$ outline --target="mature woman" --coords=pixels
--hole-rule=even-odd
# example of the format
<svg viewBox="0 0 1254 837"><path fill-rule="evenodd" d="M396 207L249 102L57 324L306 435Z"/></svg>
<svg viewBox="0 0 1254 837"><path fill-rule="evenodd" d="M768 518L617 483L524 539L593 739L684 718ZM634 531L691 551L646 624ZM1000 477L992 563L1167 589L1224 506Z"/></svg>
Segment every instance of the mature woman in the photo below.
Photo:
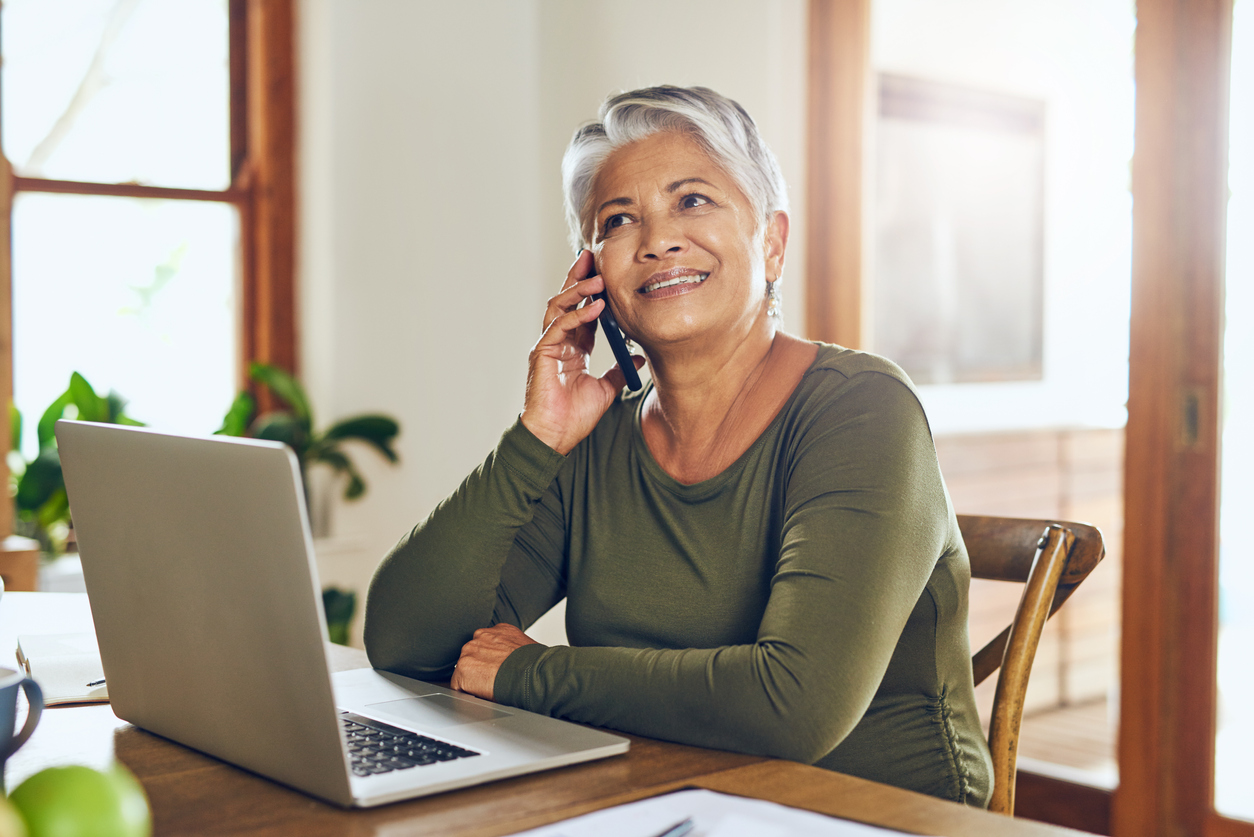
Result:
<svg viewBox="0 0 1254 837"><path fill-rule="evenodd" d="M793 759L967 803L987 804L992 774L974 703L966 623L969 566L922 408L904 372L877 356L802 341L779 330L777 290L789 235L786 192L777 164L743 108L708 89L659 87L614 96L572 140L563 165L567 213L579 254L545 313L543 333L531 354L524 410L485 462L382 562L370 589L364 638L373 666L421 678L452 677L453 688L525 709L656 738ZM643 350L653 380L640 393L627 393L617 366L598 378L587 367L604 290L622 328ZM539 645L521 632L565 596L570 648Z"/></svg>

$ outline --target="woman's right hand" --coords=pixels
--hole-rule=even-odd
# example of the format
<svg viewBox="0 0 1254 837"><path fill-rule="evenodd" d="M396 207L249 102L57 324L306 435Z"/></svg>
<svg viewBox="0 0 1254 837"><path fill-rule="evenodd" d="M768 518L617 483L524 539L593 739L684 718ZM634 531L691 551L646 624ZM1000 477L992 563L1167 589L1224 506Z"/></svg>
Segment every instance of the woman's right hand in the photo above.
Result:
<svg viewBox="0 0 1254 837"><path fill-rule="evenodd" d="M585 299L605 289L601 276L586 277L595 269L591 251L582 251L571 267L560 292L549 300L544 319L544 332L529 355L529 368L522 422L536 437L564 456L589 434L626 383L617 364L599 378L588 373L588 362L595 340L595 321L606 304L598 299L581 306ZM643 358L632 358L638 368L643 365Z"/></svg>

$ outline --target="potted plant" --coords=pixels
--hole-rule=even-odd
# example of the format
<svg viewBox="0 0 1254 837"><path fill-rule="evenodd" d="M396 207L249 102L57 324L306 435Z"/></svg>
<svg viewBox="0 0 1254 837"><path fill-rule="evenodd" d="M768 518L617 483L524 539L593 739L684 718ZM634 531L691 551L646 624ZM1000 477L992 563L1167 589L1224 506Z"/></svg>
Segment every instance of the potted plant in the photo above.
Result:
<svg viewBox="0 0 1254 837"><path fill-rule="evenodd" d="M315 431L312 412L304 389L292 375L274 366L253 362L250 366L250 377L267 388L289 407L257 414L256 400L245 390L235 398L216 434L246 436L283 442L293 449L300 465L308 500L308 468L315 464L325 464L347 479L343 495L346 500L359 499L366 491L365 482L344 449L344 443L351 440L363 442L394 465L399 459L392 445L399 432L398 421L382 414L365 414L343 419L320 431Z"/></svg>
<svg viewBox="0 0 1254 837"><path fill-rule="evenodd" d="M37 425L38 454L28 462L21 455L22 414L10 403L11 449L8 461L16 510L15 530L17 534L37 539L45 556L60 555L72 541L70 513L55 436L55 423L64 417L88 421L139 426L144 424L125 414L126 400L115 391L100 397L80 373L73 372L67 389L43 413Z"/></svg>
<svg viewBox="0 0 1254 837"><path fill-rule="evenodd" d="M258 414L256 400L246 391L240 393L230 407L217 433L223 435L246 436L283 442L295 452L300 466L308 508L312 509L308 471L315 464L327 465L339 476L346 479L342 496L347 500L356 500L365 494L367 485L347 453L345 442L355 441L363 443L394 464L399 459L392 445L399 432L398 421L382 414L365 414L342 419L321 430L316 429L310 405L303 387L292 375L274 366L253 362L250 366L250 378L266 387L287 407ZM347 644L349 626L355 612L356 592L329 587L322 592L330 639L341 644Z"/></svg>

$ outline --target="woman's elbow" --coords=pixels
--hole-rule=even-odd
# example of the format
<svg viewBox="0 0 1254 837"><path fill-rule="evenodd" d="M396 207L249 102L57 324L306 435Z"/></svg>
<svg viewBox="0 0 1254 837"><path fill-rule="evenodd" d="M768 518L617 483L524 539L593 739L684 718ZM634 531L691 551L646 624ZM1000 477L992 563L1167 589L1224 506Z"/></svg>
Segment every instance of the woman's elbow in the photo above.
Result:
<svg viewBox="0 0 1254 837"><path fill-rule="evenodd" d="M817 675L790 646L759 645L760 658L756 673L760 696L742 719L744 730L753 742L755 751L762 754L812 765L828 754L846 738L861 719L870 700L870 693L862 700L848 691L847 684Z"/></svg>
<svg viewBox="0 0 1254 837"><path fill-rule="evenodd" d="M368 660L372 668L424 681L447 681L451 676L454 663L433 662L419 659L414 650L393 639L372 640L369 636L363 638Z"/></svg>
<svg viewBox="0 0 1254 837"><path fill-rule="evenodd" d="M776 729L763 730L762 740L765 745L761 754L807 764L814 764L833 750L852 730L853 724L835 723L831 717L796 719L776 725Z"/></svg>
<svg viewBox="0 0 1254 837"><path fill-rule="evenodd" d="M413 658L413 649L403 639L407 632L392 620L386 618L376 609L372 609L368 603L363 626L363 644L371 667L408 676L421 676Z"/></svg>
<svg viewBox="0 0 1254 837"><path fill-rule="evenodd" d="M371 619L368 611L364 621L362 639L369 663L373 668L388 671L398 671L405 666L401 652L400 643L396 642L396 635L380 625L378 620Z"/></svg>
<svg viewBox="0 0 1254 837"><path fill-rule="evenodd" d="M775 700L769 701L770 706L754 714L752 719L745 719L742 728L748 740L746 750L773 757L809 764L815 763L833 750L852 730L860 719L840 709L837 701L820 696L817 690L800 691L785 703Z"/></svg>

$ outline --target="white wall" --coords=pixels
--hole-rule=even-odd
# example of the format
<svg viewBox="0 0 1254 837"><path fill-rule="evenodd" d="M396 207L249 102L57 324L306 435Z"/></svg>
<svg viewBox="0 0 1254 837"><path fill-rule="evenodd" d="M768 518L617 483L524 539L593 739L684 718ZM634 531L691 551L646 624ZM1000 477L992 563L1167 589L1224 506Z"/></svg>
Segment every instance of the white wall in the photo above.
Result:
<svg viewBox="0 0 1254 837"><path fill-rule="evenodd" d="M798 211L804 204L806 2L799 0L655 0L627 4L595 0L540 0L540 155L546 268L556 289L573 255L568 247L561 208L560 160L574 128L595 117L600 102L610 93L656 84L704 85L736 99L752 115L778 158L790 188L794 222L785 275L785 320L800 328L804 240Z"/></svg>
<svg viewBox="0 0 1254 837"><path fill-rule="evenodd" d="M785 278L785 316L800 325L804 133L805 3L800 0L644 0L629 4L587 0L305 0L300 4L302 233L300 279L302 374L322 422L363 411L388 411L401 421L400 467L387 469L365 450L359 456L370 490L364 501L335 508L333 529L339 539L323 562L324 580L364 589L375 562L485 456L521 409L527 351L538 336L544 301L559 287L571 259L561 208L559 159L572 131L594 115L606 93L654 83L704 84L739 100L758 121L792 188L794 231Z"/></svg>

